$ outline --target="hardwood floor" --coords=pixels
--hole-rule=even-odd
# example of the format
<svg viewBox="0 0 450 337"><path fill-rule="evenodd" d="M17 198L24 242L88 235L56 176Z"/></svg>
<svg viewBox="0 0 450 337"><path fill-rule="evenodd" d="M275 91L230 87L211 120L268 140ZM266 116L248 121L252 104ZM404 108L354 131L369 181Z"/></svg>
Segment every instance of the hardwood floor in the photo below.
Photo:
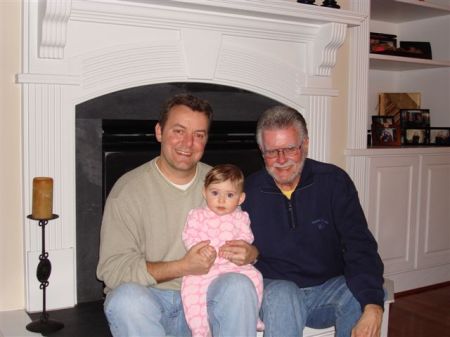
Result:
<svg viewBox="0 0 450 337"><path fill-rule="evenodd" d="M450 337L450 282L445 284L398 294L395 297L395 302L391 305L390 312L388 337ZM102 301L96 302L80 304L75 308L54 311L50 313L50 318L63 322L66 326L61 330L51 334L52 337L80 337L84 336L101 337L106 337L111 336L102 308ZM39 314L32 314L31 319L39 319Z"/></svg>
<svg viewBox="0 0 450 337"><path fill-rule="evenodd" d="M419 292L407 292L396 295L395 302L391 304L390 311L388 337L450 337L450 283L424 289Z"/></svg>

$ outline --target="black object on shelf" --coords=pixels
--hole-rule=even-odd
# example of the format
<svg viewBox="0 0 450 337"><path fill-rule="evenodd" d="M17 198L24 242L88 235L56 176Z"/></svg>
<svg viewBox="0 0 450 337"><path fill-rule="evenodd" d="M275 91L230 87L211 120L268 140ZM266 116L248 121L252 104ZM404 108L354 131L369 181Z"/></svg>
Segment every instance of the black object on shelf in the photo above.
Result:
<svg viewBox="0 0 450 337"><path fill-rule="evenodd" d="M324 0L321 6L326 7L336 8L339 9L340 7L337 3L337 1L331 0Z"/></svg>
<svg viewBox="0 0 450 337"><path fill-rule="evenodd" d="M298 3L300 3L314 5L315 1L316 0L297 0Z"/></svg>
<svg viewBox="0 0 450 337"><path fill-rule="evenodd" d="M51 272L51 263L48 257L48 253L45 249L45 227L48 223L49 220L53 220L59 217L54 213L50 219L35 219L32 215L28 215L29 219L37 220L42 230L42 245L41 254L39 257L40 262L38 263L36 274L37 278L41 283L40 288L43 292L43 309L41 315L39 319L27 324L26 329L30 331L35 332L41 333L44 335L57 331L63 328L64 324L58 321L53 320L49 319L49 315L46 310L46 289L49 284L48 280L50 276Z"/></svg>

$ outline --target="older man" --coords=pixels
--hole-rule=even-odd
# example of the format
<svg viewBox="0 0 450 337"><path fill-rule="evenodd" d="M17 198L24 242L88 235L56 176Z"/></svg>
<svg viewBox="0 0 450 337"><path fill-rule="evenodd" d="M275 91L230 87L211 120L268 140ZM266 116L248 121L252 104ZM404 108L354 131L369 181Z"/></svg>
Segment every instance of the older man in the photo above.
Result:
<svg viewBox="0 0 450 337"><path fill-rule="evenodd" d="M307 159L309 141L306 123L301 114L295 110L284 106L277 106L264 112L258 121L257 130L257 140L265 162L266 168L247 178L245 191L247 196L242 208L249 213L255 238L254 244L259 251L256 266L263 274L265 287L261 315L266 327L264 337L302 337L303 327L323 328L335 325L337 337L376 337L380 335L384 295L383 286L383 264L377 252L377 245L369 230L353 183L344 171L333 165Z"/></svg>

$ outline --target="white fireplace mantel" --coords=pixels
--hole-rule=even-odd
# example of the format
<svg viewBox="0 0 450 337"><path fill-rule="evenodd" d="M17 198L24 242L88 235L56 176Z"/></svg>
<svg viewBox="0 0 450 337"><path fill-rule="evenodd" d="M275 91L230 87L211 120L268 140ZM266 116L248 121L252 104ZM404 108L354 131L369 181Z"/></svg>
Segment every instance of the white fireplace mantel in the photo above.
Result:
<svg viewBox="0 0 450 337"><path fill-rule="evenodd" d="M28 311L39 311L42 307L42 296L35 273L41 247L40 228L25 216L30 213L32 179L36 176L52 176L55 182L54 199L54 211L60 217L50 222L46 231L46 242L53 268L47 293L47 309L70 307L77 303L76 293L75 130L75 105L92 98L119 90L143 85L173 82L200 82L233 86L252 91L292 106L303 113L308 122L312 141L310 148L311 157L327 161L329 154L330 98L339 94L332 86L330 75L336 61L336 54L346 37L349 28L357 32L360 26L367 27L367 16L351 11L300 4L292 0L36 0L23 2L23 69L16 79L22 85L23 101L23 179L26 273L26 299Z"/></svg>

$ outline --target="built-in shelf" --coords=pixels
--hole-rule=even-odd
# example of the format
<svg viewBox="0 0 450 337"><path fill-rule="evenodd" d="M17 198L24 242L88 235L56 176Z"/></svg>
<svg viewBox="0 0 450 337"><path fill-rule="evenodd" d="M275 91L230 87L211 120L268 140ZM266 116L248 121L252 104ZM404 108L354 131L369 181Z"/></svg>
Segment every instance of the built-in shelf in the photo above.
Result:
<svg viewBox="0 0 450 337"><path fill-rule="evenodd" d="M449 1L446 5L443 0L438 2L444 4L436 4L429 1L409 0L373 0L371 3L371 20L400 23L410 21L424 19L432 17L441 16L450 14L450 6Z"/></svg>
<svg viewBox="0 0 450 337"><path fill-rule="evenodd" d="M363 156L367 157L384 155L383 156L415 155L416 154L431 154L435 155L442 154L450 154L450 147L442 146L394 146L392 147L370 147L366 149L349 149L345 150L345 155L350 156Z"/></svg>
<svg viewBox="0 0 450 337"><path fill-rule="evenodd" d="M393 56L389 55L377 54L369 54L370 64L370 69L383 70L397 71L412 70L422 69L437 68L445 68L450 67L450 61L446 61L425 59L408 57Z"/></svg>

